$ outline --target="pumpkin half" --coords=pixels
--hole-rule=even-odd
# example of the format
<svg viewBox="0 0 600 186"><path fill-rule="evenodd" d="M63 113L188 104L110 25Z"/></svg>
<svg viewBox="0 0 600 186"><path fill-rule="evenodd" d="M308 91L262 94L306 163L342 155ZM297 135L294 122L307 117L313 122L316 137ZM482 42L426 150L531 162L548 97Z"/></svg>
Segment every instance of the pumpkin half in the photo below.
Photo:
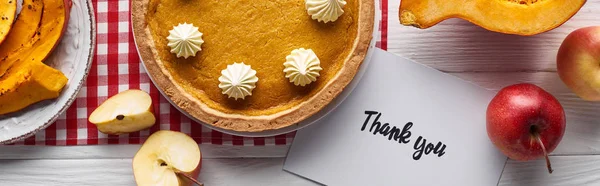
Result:
<svg viewBox="0 0 600 186"><path fill-rule="evenodd" d="M480 26L488 30L507 34L526 35L533 35L553 29L561 25L569 19L585 4L586 0L402 0L399 13L400 21L403 25L412 26L423 29L428 28L448 18L461 18Z"/></svg>

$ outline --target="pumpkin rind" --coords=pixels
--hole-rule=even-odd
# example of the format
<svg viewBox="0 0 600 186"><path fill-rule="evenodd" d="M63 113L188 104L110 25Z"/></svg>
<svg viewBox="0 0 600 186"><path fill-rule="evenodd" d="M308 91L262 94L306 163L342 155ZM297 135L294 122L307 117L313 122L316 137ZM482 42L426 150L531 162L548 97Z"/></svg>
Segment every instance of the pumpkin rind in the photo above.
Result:
<svg viewBox="0 0 600 186"><path fill-rule="evenodd" d="M519 0L515 1L511 0L402 0L399 13L400 22L404 25L408 25L423 29L428 28L446 19L453 18L461 18L492 31L509 34L524 35L534 35L551 30L563 24L575 14L585 4L586 0Z"/></svg>

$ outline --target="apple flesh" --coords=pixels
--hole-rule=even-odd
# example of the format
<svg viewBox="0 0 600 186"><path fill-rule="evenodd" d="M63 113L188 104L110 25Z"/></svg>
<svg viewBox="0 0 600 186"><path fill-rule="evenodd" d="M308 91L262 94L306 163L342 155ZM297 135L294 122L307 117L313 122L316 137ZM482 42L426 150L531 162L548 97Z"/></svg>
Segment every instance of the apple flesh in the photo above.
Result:
<svg viewBox="0 0 600 186"><path fill-rule="evenodd" d="M550 162L547 154L551 152L557 147L564 134L566 125L565 114L563 108L556 98L541 88L531 84L516 84L504 88L498 92L488 105L486 116L487 128L488 135L493 144L502 152L511 159L521 161L527 161L545 157L549 172L552 173Z"/></svg>
<svg viewBox="0 0 600 186"><path fill-rule="evenodd" d="M153 186L157 185L176 186L192 185L199 174L201 166L201 153L198 144L192 138L185 134L180 132L168 131L163 130L154 133L147 139L133 158L133 171L136 183L141 186ZM194 179L192 182L190 179Z"/></svg>
<svg viewBox="0 0 600 186"><path fill-rule="evenodd" d="M120 134L138 131L151 127L156 123L156 119L153 113L151 97L146 92L139 90L128 90L119 93L116 95L108 99L95 110L92 113L89 118L89 121L97 126L100 131L107 134Z"/></svg>
<svg viewBox="0 0 600 186"><path fill-rule="evenodd" d="M557 57L557 67L558 73L563 82L576 94L584 100L595 101L600 101L600 26L595 26L578 29L568 35L563 42L559 49Z"/></svg>

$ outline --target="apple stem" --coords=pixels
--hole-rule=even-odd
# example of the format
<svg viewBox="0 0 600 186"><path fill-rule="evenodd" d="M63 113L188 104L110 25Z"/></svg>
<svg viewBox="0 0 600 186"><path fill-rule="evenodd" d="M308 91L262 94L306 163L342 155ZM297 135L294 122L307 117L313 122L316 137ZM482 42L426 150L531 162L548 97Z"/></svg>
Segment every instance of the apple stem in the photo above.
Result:
<svg viewBox="0 0 600 186"><path fill-rule="evenodd" d="M204 186L204 184L198 181L189 175L186 174L180 171L177 170L173 171L178 175L180 175L191 181L197 185L200 186Z"/></svg>
<svg viewBox="0 0 600 186"><path fill-rule="evenodd" d="M550 162L548 154L544 145L542 142L542 141L539 135L536 134L535 137L537 140L537 141L540 145L544 153L545 158L547 166L548 171L551 175L553 171L553 170L551 166L551 162Z"/></svg>

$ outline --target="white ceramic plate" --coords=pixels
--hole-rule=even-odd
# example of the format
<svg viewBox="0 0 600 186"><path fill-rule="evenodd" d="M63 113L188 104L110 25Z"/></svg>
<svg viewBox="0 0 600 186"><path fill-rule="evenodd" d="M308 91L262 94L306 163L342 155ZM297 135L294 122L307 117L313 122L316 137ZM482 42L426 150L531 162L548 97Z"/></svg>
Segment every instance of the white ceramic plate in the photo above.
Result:
<svg viewBox="0 0 600 186"><path fill-rule="evenodd" d="M59 97L55 99L43 101L30 106L18 112L5 115L0 115L0 144L11 143L28 137L33 135L37 132L44 129L54 122L72 103L75 99L86 78L92 63L94 53L96 32L95 16L91 0L73 0L68 27L62 38L61 42L55 49L50 57L44 62L47 64L63 72L69 80L66 86ZM18 0L18 4L22 5L22 0Z"/></svg>
<svg viewBox="0 0 600 186"><path fill-rule="evenodd" d="M180 108L169 99L167 99L174 107L189 118L206 127L224 133L233 135L249 137L261 137L274 136L289 133L300 129L316 122L328 114L344 101L357 85L364 74L371 60L372 52L375 47L376 41L380 40L380 33L378 29L381 18L381 10L379 10L379 1L375 0L375 16L373 38L370 44L368 53L359 70L352 81L344 90L344 91L329 104L316 114L308 118L297 124L286 127L280 129L257 132L241 132L219 128L203 122L193 117L188 113ZM163 91L159 88L159 92L166 97ZM154 80L150 77L155 86Z"/></svg>

